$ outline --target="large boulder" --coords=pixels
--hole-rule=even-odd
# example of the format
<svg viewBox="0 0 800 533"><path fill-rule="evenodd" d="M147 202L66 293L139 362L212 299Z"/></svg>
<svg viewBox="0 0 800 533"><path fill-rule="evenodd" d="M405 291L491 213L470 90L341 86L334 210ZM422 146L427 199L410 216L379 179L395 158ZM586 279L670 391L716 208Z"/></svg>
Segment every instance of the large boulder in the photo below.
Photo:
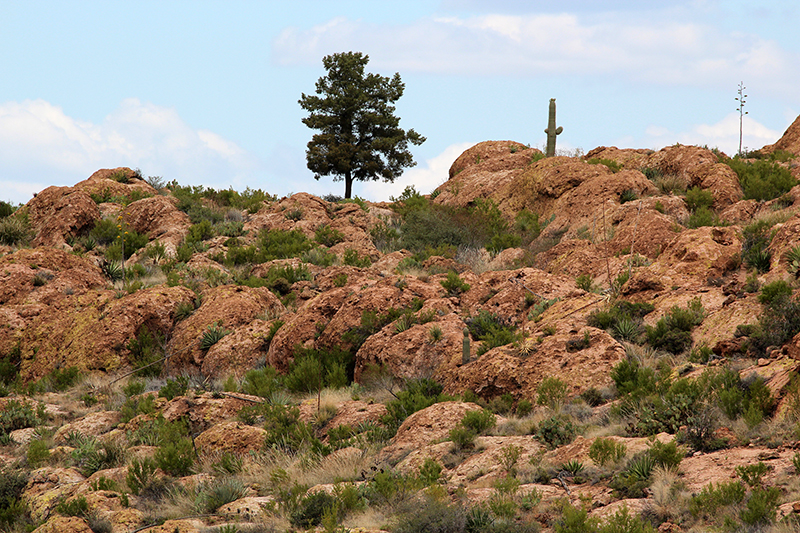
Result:
<svg viewBox="0 0 800 533"><path fill-rule="evenodd" d="M225 285L206 289L202 295L202 304L192 315L178 323L173 332L170 346L174 353L170 360L171 370L175 372L202 368L204 361L210 350L203 350L200 345L201 339L210 327L222 328L232 332L250 325L260 314L278 316L285 310L279 299L265 287L253 288L242 286ZM228 365L220 363L219 359L236 362L237 358L231 344L227 344L227 355L220 353L216 356L217 360L206 368L224 372ZM250 347L256 346L250 342Z"/></svg>
<svg viewBox="0 0 800 533"><path fill-rule="evenodd" d="M454 369L444 378L445 392L458 395L469 389L487 400L509 393L516 398L535 400L538 387L545 378L557 376L567 384L570 394L578 394L590 388L603 388L611 383L609 376L611 369L625 358L624 348L605 331L594 328L585 328L578 330L565 321L541 322L556 329L556 333L548 336L538 335L542 342L535 342L536 336L532 337L519 346L509 345L491 349L472 362ZM588 343L584 342L588 335Z"/></svg>
<svg viewBox="0 0 800 533"><path fill-rule="evenodd" d="M137 232L147 235L149 240L157 240L165 245L169 255L175 255L177 248L182 242L188 231L191 222L187 214L181 211L176 207L177 201L174 197L160 196L160 195L139 200L132 203L124 209L124 221Z"/></svg>
<svg viewBox="0 0 800 533"><path fill-rule="evenodd" d="M35 232L34 246L66 247L66 238L77 236L86 231L90 230L101 216L99 207L86 192L77 188L51 186L38 193L27 205L31 225Z"/></svg>
<svg viewBox="0 0 800 533"><path fill-rule="evenodd" d="M764 146L761 150L761 152L768 154L778 150L784 150L800 156L800 115L794 121L787 129L778 141L773 144Z"/></svg>
<svg viewBox="0 0 800 533"><path fill-rule="evenodd" d="M165 335L172 330L176 310L179 305L192 303L195 295L190 289L180 286L172 287L158 286L138 291L119 299L114 291L94 291L81 295L67 295L49 306L39 309L38 313L20 335L21 359L20 373L25 381L39 378L57 368L77 367L83 370L115 371L128 365L130 352L127 346L146 326L149 331Z"/></svg>

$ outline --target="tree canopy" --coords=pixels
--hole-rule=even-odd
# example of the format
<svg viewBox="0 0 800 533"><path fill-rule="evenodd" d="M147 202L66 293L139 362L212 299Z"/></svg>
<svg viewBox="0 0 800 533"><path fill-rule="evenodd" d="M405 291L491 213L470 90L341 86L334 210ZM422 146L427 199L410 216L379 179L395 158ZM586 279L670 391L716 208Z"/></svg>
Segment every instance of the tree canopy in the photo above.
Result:
<svg viewBox="0 0 800 533"><path fill-rule="evenodd" d="M383 180L390 183L402 174L403 169L416 164L408 148L409 143L420 145L426 139L412 129L406 131L399 127L399 118L394 115L394 103L402 96L405 86L397 72L392 78L364 72L370 57L359 52L347 52L325 56L322 61L327 73L316 82L316 95L302 94L298 104L310 114L302 120L305 125L320 132L313 135L306 152L307 165L316 178L332 175L335 181L345 181L345 198L351 198L353 181Z"/></svg>

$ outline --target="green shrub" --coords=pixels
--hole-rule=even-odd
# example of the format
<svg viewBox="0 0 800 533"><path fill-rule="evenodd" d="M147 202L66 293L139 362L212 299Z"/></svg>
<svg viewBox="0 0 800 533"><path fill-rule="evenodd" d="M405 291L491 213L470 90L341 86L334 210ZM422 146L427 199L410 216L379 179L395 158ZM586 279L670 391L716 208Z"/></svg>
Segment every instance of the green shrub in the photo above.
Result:
<svg viewBox="0 0 800 533"><path fill-rule="evenodd" d="M29 474L21 469L3 465L0 468L0 529L7 531L18 531L12 527L17 523L30 521L27 506L20 500L28 481Z"/></svg>
<svg viewBox="0 0 800 533"><path fill-rule="evenodd" d="M124 461L124 448L113 441L99 441L95 438L77 433L71 433L67 440L68 444L74 448L70 454L70 463L87 477L98 471L118 466Z"/></svg>
<svg viewBox="0 0 800 533"><path fill-rule="evenodd" d="M625 456L627 452L626 444L617 442L612 439L599 437L595 439L589 449L588 455L594 462L600 466L604 466L608 463L616 463L622 460Z"/></svg>
<svg viewBox="0 0 800 533"><path fill-rule="evenodd" d="M595 158L597 157L586 160L588 164L601 164L606 166L610 170L615 173L621 170L622 166L617 161L605 158Z"/></svg>
<svg viewBox="0 0 800 533"><path fill-rule="evenodd" d="M392 528L393 533L460 533L471 530L466 529L467 523L467 514L461 505L431 496L426 494L412 506L408 506L406 510L398 515ZM478 530L472 531L492 531L486 529Z"/></svg>
<svg viewBox="0 0 800 533"><path fill-rule="evenodd" d="M449 271L445 280L440 281L441 286L446 290L449 296L457 296L469 290L471 286L462 280L456 272Z"/></svg>
<svg viewBox="0 0 800 533"><path fill-rule="evenodd" d="M139 376L152 377L159 375L162 368L162 363L155 363L164 357L165 343L165 338L163 334L157 331L151 331L149 327L145 324L140 328L135 339L131 339L127 346L130 353L129 359L134 368L140 369Z"/></svg>
<svg viewBox="0 0 800 533"><path fill-rule="evenodd" d="M159 390L158 396L171 400L178 396L182 396L186 394L188 387L188 378L184 376L179 376L174 379L168 379L166 384Z"/></svg>
<svg viewBox="0 0 800 533"><path fill-rule="evenodd" d="M701 228L699 227L717 226L722 225L716 214L707 207L699 207L691 214L686 223L686 227L692 229Z"/></svg>
<svg viewBox="0 0 800 533"><path fill-rule="evenodd" d="M280 389L281 385L278 377L277 370L270 366L260 369L256 369L247 371L243 378L241 386L241 392L252 395L270 398L274 393Z"/></svg>
<svg viewBox="0 0 800 533"><path fill-rule="evenodd" d="M781 490L777 487L768 487L764 489L757 489L753 490L748 500L745 508L740 511L740 518L742 522L748 526L762 526L774 522L781 495Z"/></svg>
<svg viewBox="0 0 800 533"><path fill-rule="evenodd" d="M198 511L208 514L213 514L222 506L237 500L245 496L247 488L241 480L229 477L217 480L202 487L201 492L202 496Z"/></svg>
<svg viewBox="0 0 800 533"><path fill-rule="evenodd" d="M318 390L322 387L341 388L352 382L355 365L355 359L353 353L337 347L326 349L303 348L298 346L294 350L293 360L290 366L289 371L284 380L284 384L291 392L308 392Z"/></svg>
<svg viewBox="0 0 800 533"><path fill-rule="evenodd" d="M344 251L343 257L343 263L346 265L352 266L360 268L365 268L369 267L373 263L368 255L361 257L357 250L349 248Z"/></svg>
<svg viewBox="0 0 800 533"><path fill-rule="evenodd" d="M79 496L70 500L61 500L55 507L55 512L65 516L74 516L83 518L87 518L89 515L89 509L87 499L83 496Z"/></svg>
<svg viewBox="0 0 800 533"><path fill-rule="evenodd" d="M66 390L76 384L78 380L81 376L81 372L79 368L74 366L63 369L57 368L54 369L42 378L43 383L48 390L55 391L57 392Z"/></svg>
<svg viewBox="0 0 800 533"><path fill-rule="evenodd" d="M473 410L466 412L461 421L461 425L473 431L477 434L482 434L495 426L496 422L496 417L491 411L484 409L480 410Z"/></svg>
<svg viewBox="0 0 800 533"><path fill-rule="evenodd" d="M711 208L714 202L714 198L711 191L702 189L698 187L693 187L686 191L685 201L688 209L692 212L696 212L698 209L707 208L705 209Z"/></svg>
<svg viewBox="0 0 800 533"><path fill-rule="evenodd" d="M475 445L475 441L477 436L475 432L471 429L462 425L458 425L449 431L449 438L453 443L456 451L460 451L472 449Z"/></svg>
<svg viewBox="0 0 800 533"><path fill-rule="evenodd" d="M49 461L51 454L47 443L41 439L35 439L30 441L26 455L27 464L32 468L37 468Z"/></svg>
<svg viewBox="0 0 800 533"><path fill-rule="evenodd" d="M644 328L642 318L654 310L654 305L646 303L633 303L618 299L609 307L605 309L597 309L591 312L587 318L587 325L606 330L615 338L619 340L625 340L637 343L644 333Z"/></svg>
<svg viewBox="0 0 800 533"><path fill-rule="evenodd" d="M755 269L762 273L769 271L771 264L771 254L768 249L770 243L773 235L770 222L763 220L759 220L743 228L742 259L747 266Z"/></svg>
<svg viewBox="0 0 800 533"><path fill-rule="evenodd" d="M542 381L537 389L537 404L547 406L554 410L563 403L566 398L568 390L568 385L557 377L545 377Z"/></svg>
<svg viewBox="0 0 800 533"><path fill-rule="evenodd" d="M8 216L0 219L0 244L11 246L27 244L31 238L31 230L27 218L16 216Z"/></svg>
<svg viewBox="0 0 800 533"><path fill-rule="evenodd" d="M674 305L668 313L657 322L655 327L646 326L646 332L648 341L654 348L666 350L674 354L680 353L690 347L692 341L691 332L696 326L702 323L705 313L700 299L696 298L690 302L686 309Z"/></svg>
<svg viewBox="0 0 800 533"><path fill-rule="evenodd" d="M484 310L479 310L478 314L465 320L471 335L478 340L482 341L482 345L478 347L478 356L495 347L507 345L517 340L516 328L498 315Z"/></svg>
<svg viewBox="0 0 800 533"><path fill-rule="evenodd" d="M321 244L328 247L332 247L340 242L344 241L344 235L339 231L326 224L319 227L315 232L315 240Z"/></svg>
<svg viewBox="0 0 800 533"><path fill-rule="evenodd" d="M387 414L382 418L382 422L386 425L393 434L404 420L413 413L428 407L438 402L452 400L453 398L443 394L443 386L427 377L422 379L406 381L404 388L395 395L395 399L390 401L386 404Z"/></svg>
<svg viewBox="0 0 800 533"><path fill-rule="evenodd" d="M0 437L6 437L12 431L29 427L35 427L43 423L45 414L43 403L36 407L28 402L23 402L16 400L11 400L6 402L0 414Z"/></svg>
<svg viewBox="0 0 800 533"><path fill-rule="evenodd" d="M647 395L655 391L656 381L655 374L652 369L641 366L638 361L625 359L613 367L611 373L611 377L615 384L617 391L620 396L632 395L638 397Z"/></svg>
<svg viewBox="0 0 800 533"><path fill-rule="evenodd" d="M153 478L157 466L155 461L151 458L147 457L140 459L133 458L127 470L126 483L133 494L138 496L142 490L149 485Z"/></svg>
<svg viewBox="0 0 800 533"><path fill-rule="evenodd" d="M577 434L577 430L570 420L562 416L556 416L543 420L539 425L535 437L540 441L552 449L571 443Z"/></svg>
<svg viewBox="0 0 800 533"><path fill-rule="evenodd" d="M759 302L764 305L771 305L780 303L781 300L786 300L790 298L793 292L792 288L785 280L778 280L767 284L762 287L761 292L758 297Z"/></svg>
<svg viewBox="0 0 800 533"><path fill-rule="evenodd" d="M267 432L264 445L266 449L275 448L294 453L306 447L318 452L323 452L324 448L316 437L310 425L300 420L300 413L298 408L279 404L262 404L262 414L265 420L264 428Z"/></svg>
<svg viewBox="0 0 800 533"><path fill-rule="evenodd" d="M744 199L753 199L761 201L771 200L777 198L786 193L797 183L788 169L775 162L760 160L749 162L736 158L723 161L734 170L739 177L739 181L744 193Z"/></svg>
<svg viewBox="0 0 800 533"><path fill-rule="evenodd" d="M276 229L269 230L265 229L260 232L257 239L257 245L258 251L255 258L256 262L266 262L271 260L298 257L303 253L311 249L315 245L299 230L292 230L288 231Z"/></svg>
<svg viewBox="0 0 800 533"><path fill-rule="evenodd" d="M186 437L182 437L164 443L159 446L155 453L154 458L157 465L161 470L170 475L178 477L189 475L191 473L195 458L194 446L191 438Z"/></svg>
<svg viewBox="0 0 800 533"><path fill-rule="evenodd" d="M4 201L0 201L0 220L8 217L14 212L14 208L11 204Z"/></svg>
<svg viewBox="0 0 800 533"><path fill-rule="evenodd" d="M188 244L200 243L215 236L216 233L213 224L207 219L190 226L184 239L184 242Z"/></svg>

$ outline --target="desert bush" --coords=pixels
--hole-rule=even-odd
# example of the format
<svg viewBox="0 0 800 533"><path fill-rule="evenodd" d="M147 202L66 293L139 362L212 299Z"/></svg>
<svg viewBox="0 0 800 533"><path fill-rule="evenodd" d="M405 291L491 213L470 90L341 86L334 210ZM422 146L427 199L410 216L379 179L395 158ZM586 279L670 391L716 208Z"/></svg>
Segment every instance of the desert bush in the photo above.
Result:
<svg viewBox="0 0 800 533"><path fill-rule="evenodd" d="M58 513L64 516L72 516L86 518L89 516L89 508L87 500L84 496L79 496L72 499L64 499L58 502L54 510Z"/></svg>
<svg viewBox="0 0 800 533"><path fill-rule="evenodd" d="M156 468L156 462L151 458L145 457L141 459L133 459L127 470L126 483L133 494L138 496L142 490L149 485L153 478Z"/></svg>
<svg viewBox="0 0 800 533"><path fill-rule="evenodd" d="M773 233L771 229L772 225L769 220L760 220L748 225L743 228L742 259L747 266L755 269L762 273L766 272L770 269L771 257L768 247L773 237Z"/></svg>
<svg viewBox="0 0 800 533"><path fill-rule="evenodd" d="M477 434L482 434L495 426L496 420L494 413L485 409L480 410L473 410L466 412L461 421L461 425L473 431Z"/></svg>
<svg viewBox="0 0 800 533"><path fill-rule="evenodd" d="M615 173L621 170L622 166L617 161L605 158L595 158L597 157L586 160L588 164L601 164L607 167L611 172Z"/></svg>
<svg viewBox="0 0 800 533"><path fill-rule="evenodd" d="M29 515L27 505L21 501L22 494L27 484L29 473L19 468L14 468L4 465L0 467L0 528L4 531L18 531L14 527L17 525L24 526L18 530L29 530L24 528L25 523L29 522Z"/></svg>
<svg viewBox="0 0 800 533"><path fill-rule="evenodd" d="M705 315L701 300L697 298L690 302L686 309L674 305L668 313L657 322L655 327L646 326L646 332L648 341L654 348L666 350L674 354L680 353L690 347L692 341L691 332L695 327L701 323Z"/></svg>
<svg viewBox="0 0 800 533"><path fill-rule="evenodd" d="M537 389L537 404L547 406L554 410L563 403L566 398L568 390L568 386L565 382L558 378L549 376L544 378Z"/></svg>
<svg viewBox="0 0 800 533"><path fill-rule="evenodd" d="M457 273L453 271L449 271L445 280L440 281L441 286L446 290L449 296L457 296L470 290L470 285L463 281Z"/></svg>
<svg viewBox="0 0 800 533"><path fill-rule="evenodd" d="M622 460L625 456L627 452L627 448L624 443L619 443L609 438L604 438L600 437L595 439L589 449L588 455L597 465L604 466L609 462L616 463Z"/></svg>
<svg viewBox="0 0 800 533"><path fill-rule="evenodd" d="M290 453L295 453L305 448L311 449L315 453L330 453L315 436L312 427L300 419L300 413L298 407L278 404L261 404L262 414L265 420L264 427L267 433L264 444L265 449L275 448Z"/></svg>
<svg viewBox="0 0 800 533"><path fill-rule="evenodd" d="M394 434L404 420L413 413L428 407L436 403L454 399L451 397L443 394L443 386L428 378L406 380L404 388L395 395L395 399L390 401L386 404L387 414L382 418L382 422L389 428L390 433Z"/></svg>
<svg viewBox="0 0 800 533"><path fill-rule="evenodd" d="M764 160L749 162L736 157L731 159L724 160L737 174L744 193L744 199L753 199L761 201L771 200L777 198L786 193L797 183L788 169L775 162Z"/></svg>
<svg viewBox="0 0 800 533"><path fill-rule="evenodd" d="M181 437L174 440L166 442L160 445L156 451L154 457L156 463L159 468L166 473L173 476L180 477L185 476L190 474L195 461L195 455L194 446L191 438L187 437Z"/></svg>
<svg viewBox="0 0 800 533"><path fill-rule="evenodd" d="M0 244L12 246L25 245L31 240L31 229L27 217L15 216L7 216L0 219Z"/></svg>
<svg viewBox="0 0 800 533"><path fill-rule="evenodd" d="M340 388L347 386L352 381L355 365L355 359L353 353L335 346L328 349L305 348L298 346L294 351L288 374L284 377L284 384L291 392L306 392L315 391L325 387Z"/></svg>
<svg viewBox="0 0 800 533"><path fill-rule="evenodd" d="M209 239L215 236L216 234L214 226L210 221L206 219L189 227L186 235L184 238L184 242L189 244L198 243Z"/></svg>
<svg viewBox="0 0 800 533"><path fill-rule="evenodd" d="M182 396L186 394L188 387L188 378L184 376L179 376L174 379L168 379L166 384L159 390L158 396L171 400L178 396Z"/></svg>
<svg viewBox="0 0 800 533"><path fill-rule="evenodd" d="M269 398L282 387L276 369L270 366L267 366L261 369L255 369L247 371L244 376L240 388L242 393Z"/></svg>
<svg viewBox="0 0 800 533"><path fill-rule="evenodd" d="M479 310L478 314L472 317L468 318L465 322L472 337L483 342L478 349L478 355L481 355L492 348L509 344L517 340L516 328L498 315L484 310Z"/></svg>
<svg viewBox="0 0 800 533"><path fill-rule="evenodd" d="M577 430L571 420L564 416L554 416L540 422L535 437L541 442L552 449L571 443L577 434Z"/></svg>
<svg viewBox="0 0 800 533"><path fill-rule="evenodd" d="M749 337L751 347L758 353L763 354L769 346L781 346L800 331L800 303L793 297L782 283L774 282L764 287L768 290L761 293L759 299L763 305L763 311L760 316L757 324L745 327L739 326L740 333Z"/></svg>
<svg viewBox="0 0 800 533"><path fill-rule="evenodd" d="M51 455L49 447L46 441L42 439L34 439L29 442L26 454L26 461L29 467L33 468L37 468L49 461Z"/></svg>
<svg viewBox="0 0 800 533"><path fill-rule="evenodd" d="M153 364L164 357L164 353L165 339L163 334L157 331L153 331L145 324L138 331L135 339L131 339L127 345L130 361L134 368L140 369L139 376L152 377L160 374L162 367L161 363Z"/></svg>
<svg viewBox="0 0 800 533"><path fill-rule="evenodd" d="M330 509L337 508L338 510L339 503L336 497L324 491L318 491L307 495L300 500L296 508L291 514L289 518L291 525L305 530L322 524L323 513Z"/></svg>
<svg viewBox="0 0 800 533"><path fill-rule="evenodd" d="M257 247L258 251L254 261L259 262L266 262L271 260L298 257L303 253L311 249L315 245L299 230L292 230L288 231L276 229L269 230L265 229L260 232L257 239Z"/></svg>
<svg viewBox="0 0 800 533"><path fill-rule="evenodd" d="M369 267L372 263L371 259L368 255L360 256L357 250L351 248L347 248L343 253L342 262L346 265L352 266L360 268L365 268Z"/></svg>
<svg viewBox="0 0 800 533"><path fill-rule="evenodd" d="M213 514L222 506L237 500L245 496L247 488L241 480L233 477L224 477L226 478L216 480L201 487L200 491L199 511L208 514Z"/></svg>
<svg viewBox="0 0 800 533"><path fill-rule="evenodd" d="M698 187L693 187L686 191L685 201L688 209L692 212L696 212L698 210L703 208L710 209L714 202L714 198L711 191L702 189Z"/></svg>
<svg viewBox="0 0 800 533"><path fill-rule="evenodd" d="M40 404L37 408L28 402L23 402L16 400L11 400L6 402L0 414L0 438L8 438L8 434L12 431L29 427L35 427L43 423L45 416L44 405Z"/></svg>
<svg viewBox="0 0 800 533"><path fill-rule="evenodd" d="M643 336L644 328L642 318L654 310L654 305L646 303L633 303L618 299L612 305L605 309L597 309L591 312L587 318L587 325L606 330L616 339L636 342Z"/></svg>
<svg viewBox="0 0 800 533"><path fill-rule="evenodd" d="M467 520L466 512L462 506L456 503L450 503L445 499L441 499L431 495L424 494L403 508L396 519L392 529L395 533L461 533L465 531Z"/></svg>
<svg viewBox="0 0 800 533"><path fill-rule="evenodd" d="M319 226L315 232L315 239L318 243L328 247L331 247L344 240L344 235L339 231L326 224L326 225Z"/></svg>
<svg viewBox="0 0 800 533"><path fill-rule="evenodd" d="M121 445L112 441L99 441L93 437L75 433L68 435L67 443L74 448L70 454L70 463L81 472L87 478L97 471L116 467L123 463L125 451Z"/></svg>

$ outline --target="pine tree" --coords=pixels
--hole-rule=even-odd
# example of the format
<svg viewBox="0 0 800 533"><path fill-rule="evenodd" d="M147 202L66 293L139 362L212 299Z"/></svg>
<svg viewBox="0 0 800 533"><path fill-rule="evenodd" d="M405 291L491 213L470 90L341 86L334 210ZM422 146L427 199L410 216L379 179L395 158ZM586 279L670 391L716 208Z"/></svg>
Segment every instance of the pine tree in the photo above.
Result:
<svg viewBox="0 0 800 533"><path fill-rule="evenodd" d="M316 96L303 94L298 104L310 114L302 120L305 125L320 132L313 135L306 152L307 164L317 180L324 176L332 175L335 181L345 180L345 198L351 198L353 180L367 181L381 179L386 182L392 182L402 174L403 169L416 165L407 144L420 145L426 139L412 129L405 131L399 127L399 118L394 115L394 103L402 96L405 86L397 72L392 78L364 72L370 57L359 52L347 52L325 56L322 61L327 73L316 82Z"/></svg>

